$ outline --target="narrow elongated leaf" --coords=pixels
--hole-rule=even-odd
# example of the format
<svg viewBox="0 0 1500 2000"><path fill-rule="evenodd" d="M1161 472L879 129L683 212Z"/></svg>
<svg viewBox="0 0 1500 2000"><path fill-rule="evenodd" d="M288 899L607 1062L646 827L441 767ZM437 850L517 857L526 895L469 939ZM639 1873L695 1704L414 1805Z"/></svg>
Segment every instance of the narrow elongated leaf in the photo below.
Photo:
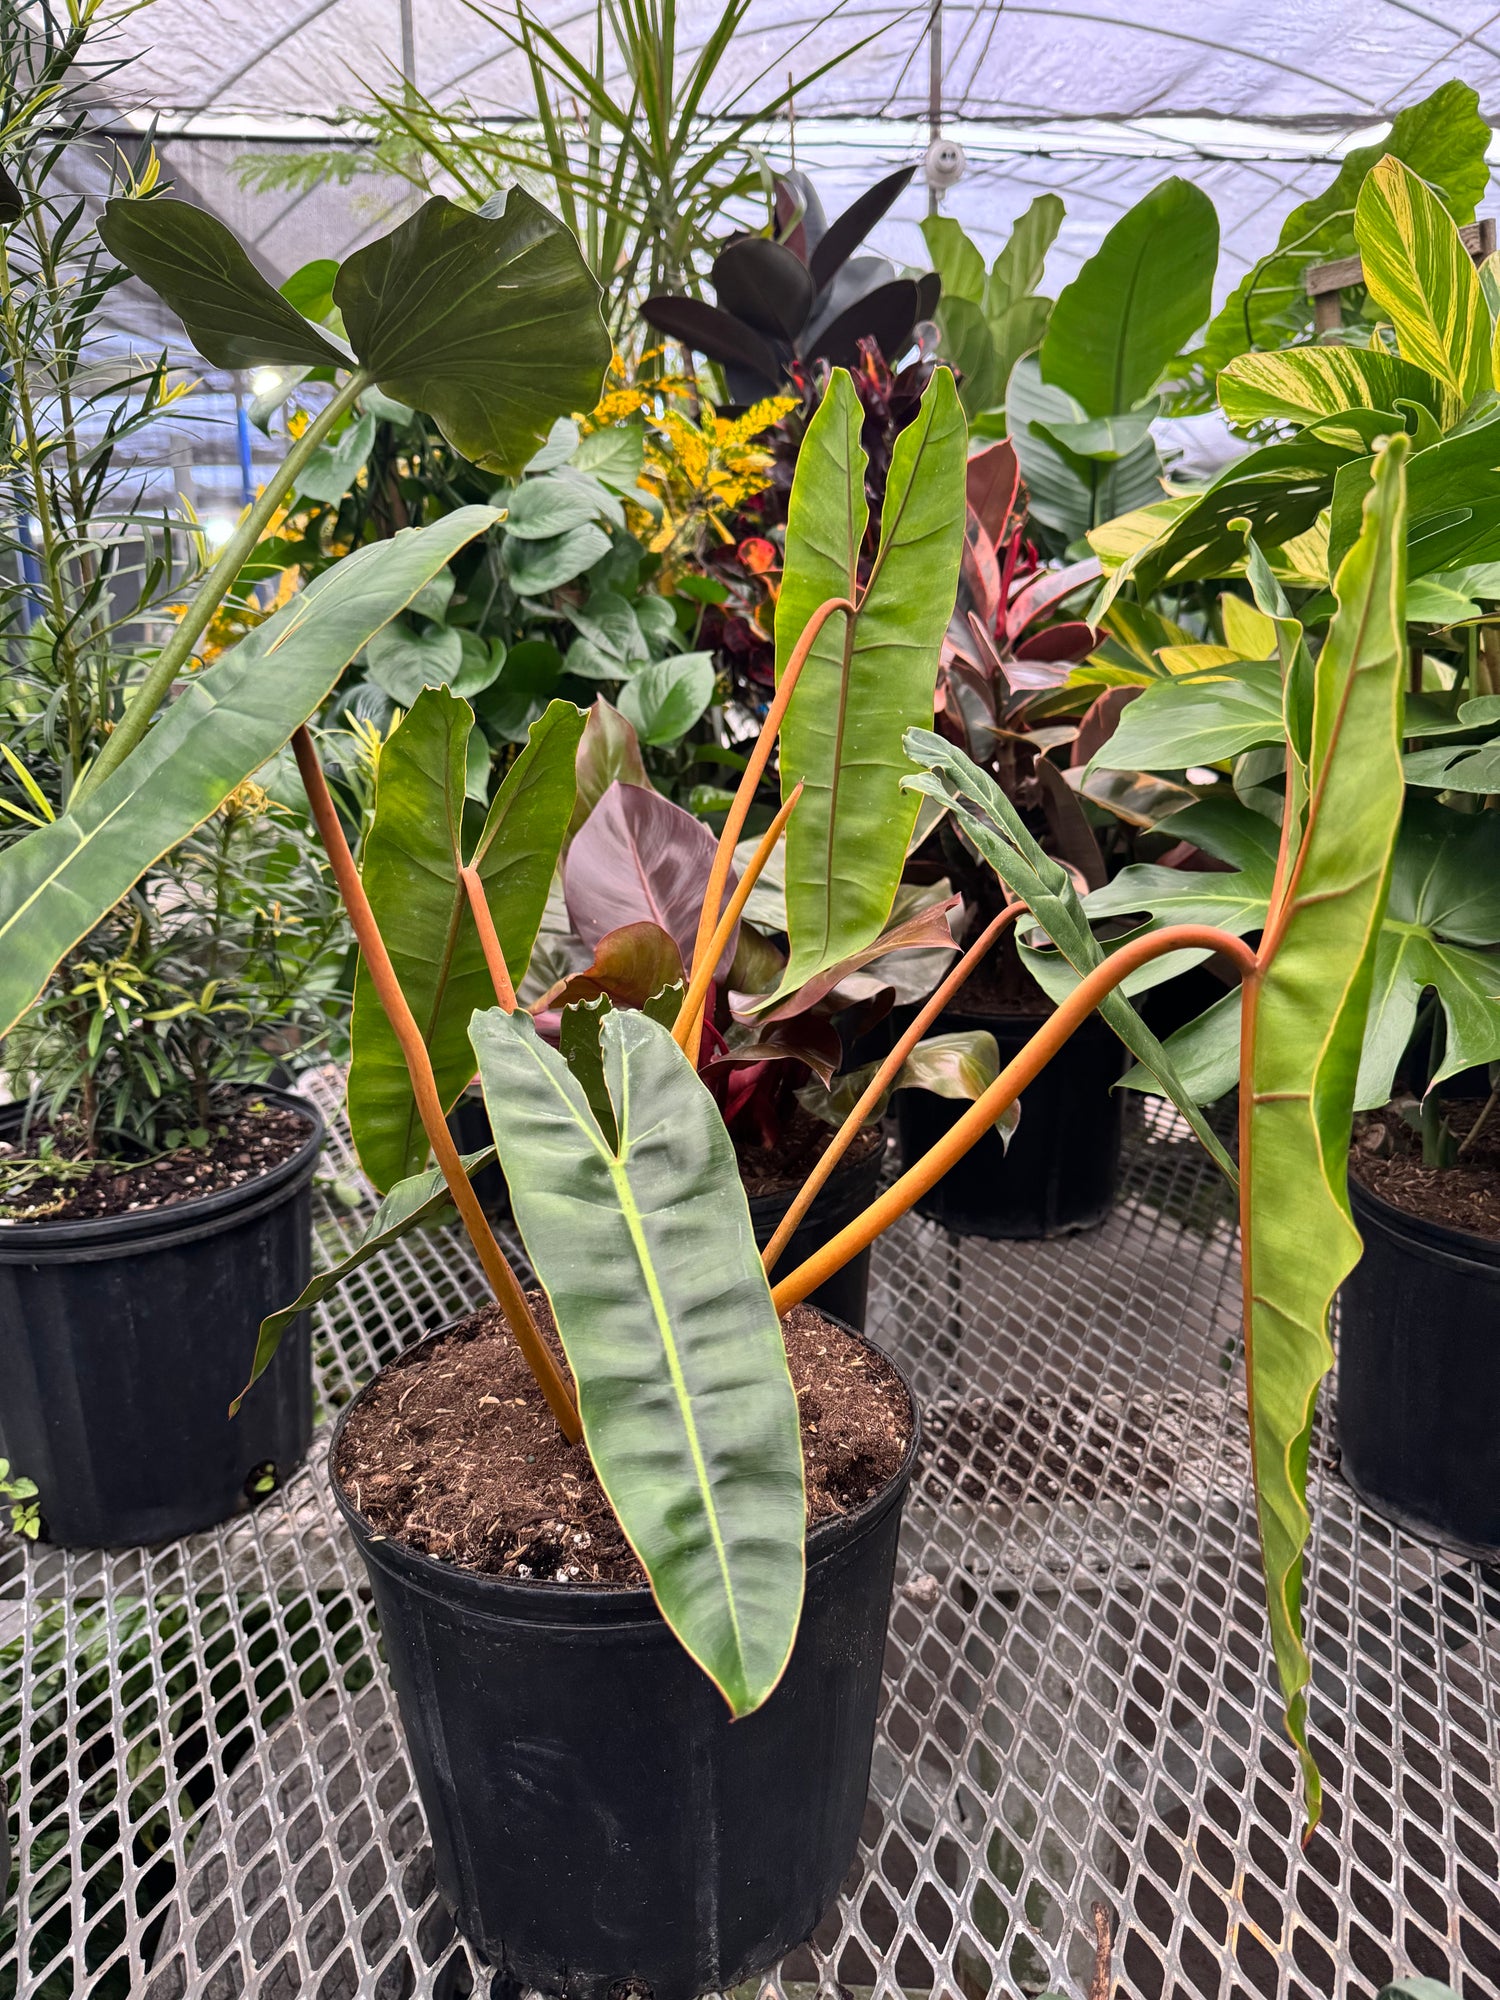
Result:
<svg viewBox="0 0 1500 2000"><path fill-rule="evenodd" d="M1426 369L1379 348L1300 347L1276 353L1252 353L1235 358L1218 377L1218 396L1225 415L1233 423L1251 423L1273 418L1306 425L1358 408L1394 413L1398 400L1411 401L1428 410L1443 429L1453 425L1462 408L1451 389ZM1390 430L1402 427L1393 415Z"/></svg>
<svg viewBox="0 0 1500 2000"><path fill-rule="evenodd" d="M1406 655L1404 437L1380 454L1361 536L1336 577L1337 611L1316 666L1310 747L1308 823L1282 904L1273 912L1251 1046L1245 1053L1248 1105L1244 1117L1242 1223L1253 1462L1272 1637L1292 1737L1302 1761L1310 1823L1319 1817L1322 1787L1307 1743L1305 1689L1311 1673L1301 1634L1300 1590L1310 1524L1306 1501L1307 1462L1316 1395L1333 1358L1326 1325L1334 1296L1361 1253L1347 1197L1347 1150L1374 960L1403 788L1400 761L1401 687Z"/></svg>
<svg viewBox="0 0 1500 2000"><path fill-rule="evenodd" d="M434 523L355 550L208 668L193 676L129 759L76 809L0 853L0 1031L7 1030L36 997L60 959L124 896L142 873L218 808L232 790L276 753L330 692L347 664L467 542L497 519L494 509L468 506Z"/></svg>
<svg viewBox="0 0 1500 2000"><path fill-rule="evenodd" d="M166 197L114 197L106 203L97 231L111 254L161 298L183 323L195 347L215 366L226 367L349 365L349 354L299 313L256 268L232 232L219 219L193 204Z"/></svg>
<svg viewBox="0 0 1500 2000"><path fill-rule="evenodd" d="M790 1654L802 1603L805 1507L798 1415L778 1319L764 1277L731 1142L712 1100L666 1029L639 1012L610 1012L602 1023L603 1072L619 1136L609 1143L563 1058L542 1042L528 1016L491 1011L473 1016L472 1040L518 1228L549 1302L575 1379L586 1446L620 1524L644 1565L662 1615L739 1716L754 1710L774 1688Z"/></svg>
<svg viewBox="0 0 1500 2000"><path fill-rule="evenodd" d="M896 440L885 497L880 548L853 620L836 614L824 625L787 710L779 744L784 798L801 780L805 788L787 831L786 886L791 955L781 988L784 995L875 939L889 916L917 806L900 788L910 767L901 747L905 728L931 721L941 642L954 605L965 518L965 427L950 371L938 369L925 393L917 416ZM867 519L859 400L847 373L836 371L802 446L790 502L784 576L775 616L779 672L816 607L832 597L855 597L859 551Z"/></svg>
<svg viewBox="0 0 1500 2000"><path fill-rule="evenodd" d="M486 468L516 473L532 458L555 420L595 405L612 349L599 309L600 290L568 229L521 188L512 187L501 215L487 218L435 196L392 232L356 252L341 268L333 291L352 345L385 394L429 413L458 452Z"/></svg>
<svg viewBox="0 0 1500 2000"><path fill-rule="evenodd" d="M1423 182L1399 160L1388 156L1373 168L1361 188L1356 207L1355 228L1368 293L1394 327L1401 356L1444 382L1462 410L1490 383L1491 322L1475 269L1451 216Z"/></svg>
<svg viewBox="0 0 1500 2000"><path fill-rule="evenodd" d="M1104 951L1093 935L1068 872L1038 846L1000 787L961 752L931 731L912 730L907 737L908 754L924 768L922 775L907 781L909 788L943 800L1010 893L1021 899L1074 970L1082 976L1104 961ZM1204 1119L1156 1039L1124 996L1114 991L1098 1011L1137 1060L1150 1069L1232 1184L1238 1179L1232 1162Z"/></svg>
<svg viewBox="0 0 1500 2000"><path fill-rule="evenodd" d="M1219 245L1218 219L1212 203L1200 189L1179 177L1166 180L1120 218L1054 305L1039 355L1043 380L1076 398L1088 418L1128 412L1154 389L1165 368L1208 316Z"/></svg>
<svg viewBox="0 0 1500 2000"><path fill-rule="evenodd" d="M555 701L532 727L527 745L509 769L469 858L464 844L466 758L473 718L468 704L445 688L427 688L382 748L377 774L375 811L363 852L362 880L404 993L424 1037L445 1113L475 1073L467 1026L474 1008L495 997L459 867L470 858L479 873L513 986L524 978L573 805L575 757L585 718L571 703ZM348 1097L351 1133L364 1171L382 1192L423 1168L429 1151L404 1059L363 959L355 978Z"/></svg>
<svg viewBox="0 0 1500 2000"><path fill-rule="evenodd" d="M435 1229L458 1216L440 1169L433 1169L397 1183L384 1198L356 1246L348 1254L314 1276L295 1301L263 1318L247 1385L230 1405L231 1417L273 1359L283 1337L300 1314L316 1305L352 1272L408 1234L419 1229ZM460 1164L471 1179L495 1161L496 1150L491 1146L460 1156Z"/></svg>

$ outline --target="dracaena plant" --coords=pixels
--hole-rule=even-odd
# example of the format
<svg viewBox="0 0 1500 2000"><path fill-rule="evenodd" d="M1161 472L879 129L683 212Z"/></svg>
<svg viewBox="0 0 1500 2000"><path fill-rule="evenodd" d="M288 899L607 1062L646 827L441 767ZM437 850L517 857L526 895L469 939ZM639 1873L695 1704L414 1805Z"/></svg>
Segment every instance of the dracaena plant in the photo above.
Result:
<svg viewBox="0 0 1500 2000"><path fill-rule="evenodd" d="M179 316L202 353L217 366L325 367L334 377L328 401L289 451L196 589L164 646L114 683L90 762L73 770L59 810L0 854L0 1032L25 1015L65 957L128 896L145 872L216 812L328 698L348 664L424 590L431 590L469 540L503 518L500 509L474 505L354 551L200 671L190 673L195 649L268 524L339 419L369 390L426 410L451 444L473 463L514 475L532 458L558 415L594 405L611 349L598 311L598 289L567 230L519 189L496 217L470 215L438 197L340 266L331 284L347 340L308 319L266 281L224 225L192 205L140 190L107 202L98 235L118 264L146 281ZM89 638L88 621L73 621L69 637Z"/></svg>
<svg viewBox="0 0 1500 2000"><path fill-rule="evenodd" d="M391 1188L362 1247L262 1329L258 1367L294 1314L391 1238L456 1205L517 1340L567 1437L582 1440L668 1622L738 1715L754 1710L775 1687L795 1639L802 1593L805 1516L797 1416L778 1320L909 1208L1009 1108L1051 1055L1097 1006L1192 1115L1179 1079L1117 989L1131 971L1174 950L1222 951L1243 975L1240 1188L1253 1455L1275 1651L1316 1819L1317 1774L1308 1752L1298 1601L1308 1527L1304 1483L1314 1395L1328 1361L1327 1307L1358 1252L1342 1183L1357 1053L1399 799L1405 439L1378 455L1360 533L1335 581L1336 615L1316 662L1287 674L1290 761L1271 907L1258 950L1211 924L1172 925L1106 955L1093 938L1067 871L1039 848L997 784L956 748L922 727L906 731L907 767L881 759L882 818L903 835L923 793L957 817L1012 897L997 926L1029 911L1078 973L1076 989L935 1147L804 1265L769 1285L789 1228L861 1125L856 1105L800 1194L782 1234L758 1257L728 1131L695 1067L710 990L760 872L785 829L788 885L829 913L828 872L801 873L794 835L839 852L838 786L828 787L840 683L859 655L858 620L870 598L817 540L782 595L787 651L775 698L718 840L699 912L685 991L638 1010L587 1003L554 1050L513 996L541 875L536 848L561 846L579 717L560 716L534 747L533 782L547 805L517 833L447 831L454 947L491 990L465 1023L526 1253L551 1303L571 1383L542 1343L520 1284L476 1203L449 1134L428 1047L303 733L297 758L438 1169ZM794 945L788 967L815 966L885 922L901 849L887 834L892 885L860 914L847 901ZM782 805L731 892L733 852L773 748L779 745ZM871 1080L888 1085L934 1013L994 940L974 943ZM847 412L833 395L820 461L857 492ZM530 884L511 965L492 906L511 875ZM953 492L936 528L958 540L962 516ZM414 832L413 873L432 857L426 823ZM886 712L866 742L872 748L899 719Z"/></svg>

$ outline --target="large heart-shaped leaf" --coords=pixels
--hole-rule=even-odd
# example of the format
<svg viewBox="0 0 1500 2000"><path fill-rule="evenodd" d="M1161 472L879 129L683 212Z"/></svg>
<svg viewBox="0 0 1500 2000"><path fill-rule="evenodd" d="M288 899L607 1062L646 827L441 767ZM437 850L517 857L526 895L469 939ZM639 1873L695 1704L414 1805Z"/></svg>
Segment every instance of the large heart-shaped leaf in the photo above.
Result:
<svg viewBox="0 0 1500 2000"><path fill-rule="evenodd" d="M348 353L308 321L258 271L232 232L216 217L190 203L167 197L115 197L106 202L97 230L108 251L153 290L182 321L196 348L215 366L236 369L271 366L349 365Z"/></svg>
<svg viewBox="0 0 1500 2000"><path fill-rule="evenodd" d="M123 767L106 778L76 809L0 852L0 1030L8 1029L35 998L64 954L99 922L152 864L217 809L227 795L278 751L327 696L347 664L466 543L497 520L492 508L470 507L352 552L210 667L193 676Z"/></svg>
<svg viewBox="0 0 1500 2000"><path fill-rule="evenodd" d="M1394 327L1401 356L1444 383L1461 410L1492 384L1490 369L1491 321L1472 261L1447 210L1420 179L1396 158L1381 159L1365 180L1356 205L1355 229L1370 297Z"/></svg>
<svg viewBox="0 0 1500 2000"><path fill-rule="evenodd" d="M1208 316L1219 245L1218 217L1208 196L1188 181L1175 177L1162 183L1113 225L1100 247L1057 297L1039 354L1042 379L1074 396L1088 417L1128 412L1154 389L1165 368Z"/></svg>
<svg viewBox="0 0 1500 2000"><path fill-rule="evenodd" d="M576 579L608 553L611 545L607 533L595 522L586 522L555 536L531 540L507 537L504 547L505 568L513 589L521 596L540 596Z"/></svg>
<svg viewBox="0 0 1500 2000"><path fill-rule="evenodd" d="M434 196L393 231L357 252L342 265L333 292L354 350L385 394L429 413L458 452L486 468L516 473L532 459L555 418L594 408L612 349L599 309L600 291L568 229L521 188L512 187L501 215L489 218Z"/></svg>
<svg viewBox="0 0 1500 2000"><path fill-rule="evenodd" d="M563 1057L543 1044L528 1016L495 1010L473 1017L473 1046L518 1228L549 1301L577 1389L585 1441L602 1485L675 1634L740 1716L754 1710L777 1684L794 1641L803 1590L805 1503L797 1405L731 1142L715 1105L667 1030L640 1012L610 1012L601 1025L604 1074L619 1137L607 1140Z"/></svg>
<svg viewBox="0 0 1500 2000"><path fill-rule="evenodd" d="M404 993L425 1039L444 1111L450 1109L474 1073L467 1026L473 1010L495 998L460 870L466 858L476 867L514 986L524 978L574 800L574 762L584 716L568 702L554 702L536 724L498 791L471 854L466 856L463 828L471 709L445 688L427 688L383 746L377 773L375 813L363 849L362 881ZM425 1167L429 1143L414 1101L407 1065L363 960L355 978L348 1097L351 1133L364 1171L382 1192Z"/></svg>
<svg viewBox="0 0 1500 2000"><path fill-rule="evenodd" d="M860 428L864 414L848 374L837 368L803 442L790 502L783 581L775 615L779 673L818 605L842 596L858 602L856 617L833 616L823 627L788 706L779 741L783 798L801 781L805 789L787 831L786 884L791 955L782 986L783 998L820 971L872 943L888 918L917 807L900 789L910 767L902 747L903 731L915 723L930 723L941 644L955 600L965 518L965 426L950 371L936 370L915 418L896 440L885 496L880 547L866 584L856 597L859 554L867 519Z"/></svg>
<svg viewBox="0 0 1500 2000"><path fill-rule="evenodd" d="M632 783L612 782L569 847L564 876L568 912L578 936L591 951L607 933L624 924L649 921L674 939L685 963L691 962L703 897L707 889L716 846L713 835L703 822L654 791ZM732 938L718 969L721 978L732 962L735 944Z"/></svg>

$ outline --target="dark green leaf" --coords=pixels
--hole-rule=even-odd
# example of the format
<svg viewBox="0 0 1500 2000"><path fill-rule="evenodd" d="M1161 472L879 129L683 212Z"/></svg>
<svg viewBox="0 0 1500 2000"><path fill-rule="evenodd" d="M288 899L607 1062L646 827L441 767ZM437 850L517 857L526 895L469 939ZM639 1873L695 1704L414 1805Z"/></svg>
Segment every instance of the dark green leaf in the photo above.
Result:
<svg viewBox="0 0 1500 2000"><path fill-rule="evenodd" d="M651 746L677 743L699 719L712 701L716 679L713 653L676 654L642 667L619 691L619 711L635 727L640 743Z"/></svg>

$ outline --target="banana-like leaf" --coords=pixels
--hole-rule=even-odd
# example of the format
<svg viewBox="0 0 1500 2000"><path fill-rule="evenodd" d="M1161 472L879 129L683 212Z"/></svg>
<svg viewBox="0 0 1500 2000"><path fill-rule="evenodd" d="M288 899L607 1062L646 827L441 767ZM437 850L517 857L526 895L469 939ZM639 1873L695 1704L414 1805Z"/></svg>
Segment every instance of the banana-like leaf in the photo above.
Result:
<svg viewBox="0 0 1500 2000"><path fill-rule="evenodd" d="M914 419L896 440L886 492L879 552L863 592L855 591L859 553L867 519L861 406L848 373L837 368L801 448L789 507L784 574L775 620L779 672L818 605L845 596L860 606L854 619L835 614L825 623L788 707L779 742L783 797L801 781L806 787L786 833L786 890L791 951L781 990L783 997L873 940L889 916L917 806L900 788L910 768L901 748L904 729L931 720L941 644L955 600L965 518L965 425L950 371L937 369Z"/></svg>
<svg viewBox="0 0 1500 2000"><path fill-rule="evenodd" d="M948 802L955 819L1013 896L1019 897L1074 970L1082 976L1104 961L1104 950L1094 938L1072 880L1065 869L1038 846L1000 787L956 748L930 731L913 729L905 739L909 756L925 768L922 775L907 781L908 787ZM1101 1004L1100 1013L1134 1057L1152 1072L1232 1184L1238 1179L1232 1162L1208 1125L1157 1040L1122 993L1114 992Z"/></svg>
<svg viewBox="0 0 1500 2000"><path fill-rule="evenodd" d="M261 1323L249 1381L230 1406L230 1416L236 1415L243 1400L271 1362L287 1330L301 1313L310 1309L341 1284L348 1275L415 1229L435 1229L458 1217L441 1170L433 1169L397 1183L380 1203L366 1231L351 1252L330 1267L316 1274L295 1301L265 1317ZM470 1179L493 1163L497 1154L492 1146L460 1156L461 1165Z"/></svg>
<svg viewBox="0 0 1500 2000"><path fill-rule="evenodd" d="M260 273L234 235L217 217L190 203L166 197L116 197L106 202L97 232L111 254L146 283L182 321L197 350L216 366L237 369L265 366L349 366L349 354L311 323Z"/></svg>
<svg viewBox="0 0 1500 2000"><path fill-rule="evenodd" d="M474 506L353 552L186 685L130 758L76 809L0 852L0 1033L32 1003L61 958L106 915L150 866L215 811L232 790L276 753L326 697L348 663L467 542L498 519L495 510Z"/></svg>
<svg viewBox="0 0 1500 2000"><path fill-rule="evenodd" d="M1475 268L1451 216L1422 180L1397 158L1387 156L1373 168L1361 188L1355 210L1355 230L1370 298L1393 324L1401 357L1443 381L1461 410L1492 384L1490 369L1491 321Z"/></svg>
<svg viewBox="0 0 1500 2000"><path fill-rule="evenodd" d="M476 1006L491 1004L495 995L459 869L468 858L477 867L512 982L518 986L526 972L574 800L574 762L585 718L571 703L557 701L540 717L492 803L471 855L466 854L463 825L467 750L474 717L468 704L443 687L425 688L380 752L374 816L363 849L362 880L405 996L424 1036L445 1113L475 1073L467 1026ZM381 1192L423 1169L429 1141L418 1113L405 1060L363 959L355 978L347 1097L351 1132L364 1172Z"/></svg>
<svg viewBox="0 0 1500 2000"><path fill-rule="evenodd" d="M1272 353L1251 353L1239 356L1220 373L1217 386L1221 407L1230 422L1245 424L1271 419L1307 426L1355 409L1394 412L1400 399L1427 409L1442 428L1450 428L1462 410L1453 391L1426 369L1377 347L1357 348L1336 346L1300 347ZM1393 416L1389 428L1401 428L1399 419Z"/></svg>
<svg viewBox="0 0 1500 2000"><path fill-rule="evenodd" d="M639 1012L609 1012L602 1022L603 1073L619 1137L608 1141L564 1058L543 1043L527 1015L475 1014L470 1032L518 1228L549 1300L577 1388L584 1439L606 1495L645 1569L665 1620L740 1717L758 1707L776 1686L790 1653L800 1613L804 1571L805 1502L798 1414L778 1320L762 1269L731 1143L714 1103L666 1028Z"/></svg>
<svg viewBox="0 0 1500 2000"><path fill-rule="evenodd" d="M1394 438L1379 457L1361 535L1336 578L1337 610L1316 665L1308 763L1309 803L1302 840L1280 902L1270 913L1251 1045L1244 1053L1241 1202L1253 1463L1272 1639L1292 1737L1303 1765L1309 1822L1319 1819L1322 1786L1307 1743L1305 1691L1311 1672L1301 1633L1301 1584L1310 1523L1306 1502L1307 1463L1316 1395L1333 1358L1326 1325L1334 1296L1361 1253L1347 1197L1347 1157L1356 1082L1377 944L1403 790L1400 756L1401 687L1406 655L1404 438Z"/></svg>
<svg viewBox="0 0 1500 2000"><path fill-rule="evenodd" d="M518 186L510 191L502 215L488 218L435 196L393 231L358 251L343 264L333 288L354 351L386 395L430 413L459 453L488 469L519 473L544 442L554 419L595 405L612 349L599 309L600 291L569 230Z"/></svg>

